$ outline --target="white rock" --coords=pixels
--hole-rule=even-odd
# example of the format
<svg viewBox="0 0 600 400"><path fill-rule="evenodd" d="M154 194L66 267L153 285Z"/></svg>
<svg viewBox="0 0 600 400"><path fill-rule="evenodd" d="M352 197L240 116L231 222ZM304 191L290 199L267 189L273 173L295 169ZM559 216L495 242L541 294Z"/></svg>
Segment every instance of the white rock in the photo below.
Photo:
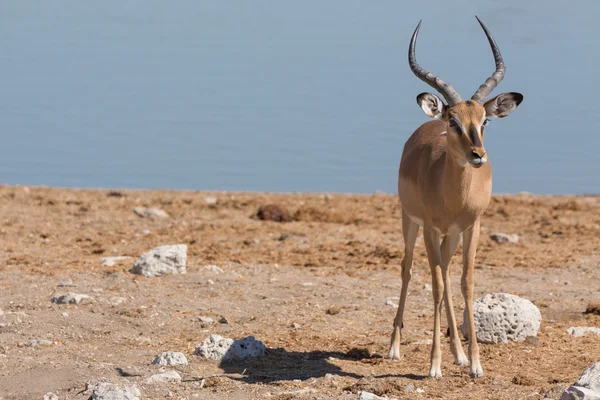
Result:
<svg viewBox="0 0 600 400"><path fill-rule="evenodd" d="M206 324L210 324L214 323L214 320L212 318L204 316L199 316L198 319L201 323Z"/></svg>
<svg viewBox="0 0 600 400"><path fill-rule="evenodd" d="M215 265L208 265L203 268L205 269L212 272L219 273L223 273L224 271L223 269Z"/></svg>
<svg viewBox="0 0 600 400"><path fill-rule="evenodd" d="M361 392L358 392L358 400L389 400L387 399L389 398L385 397L378 396L372 393L363 391L359 391Z"/></svg>
<svg viewBox="0 0 600 400"><path fill-rule="evenodd" d="M519 242L519 236L516 234L509 235L507 234L497 232L495 233L491 233L490 236L491 239L498 243L511 243L515 244Z"/></svg>
<svg viewBox="0 0 600 400"><path fill-rule="evenodd" d="M143 254L139 257L130 272L147 277L154 277L166 274L182 274L186 273L187 247L184 243L177 245L166 245L155 248L150 251Z"/></svg>
<svg viewBox="0 0 600 400"><path fill-rule="evenodd" d="M410 344L414 345L432 345L433 342L432 339L426 339L422 340L416 341Z"/></svg>
<svg viewBox="0 0 600 400"><path fill-rule="evenodd" d="M576 386L580 386L600 392L600 361L592 365L587 368L586 369L575 383Z"/></svg>
<svg viewBox="0 0 600 400"><path fill-rule="evenodd" d="M600 336L600 328L592 327L571 327L567 329L567 333L575 337L582 337L586 335L587 334L593 335Z"/></svg>
<svg viewBox="0 0 600 400"><path fill-rule="evenodd" d="M211 279L208 279L207 282L208 285L214 285L215 282Z"/></svg>
<svg viewBox="0 0 600 400"><path fill-rule="evenodd" d="M179 352L162 352L157 356L153 359L152 364L164 365L167 366L188 365L188 361L186 357L183 353Z"/></svg>
<svg viewBox="0 0 600 400"><path fill-rule="evenodd" d="M432 289L431 285L427 284L424 284L422 287L422 289L428 291L432 291Z"/></svg>
<svg viewBox="0 0 600 400"><path fill-rule="evenodd" d="M583 387L573 385L566 389L561 395L560 400L600 400L600 392Z"/></svg>
<svg viewBox="0 0 600 400"><path fill-rule="evenodd" d="M62 281L57 284L58 287L74 287L78 286L71 281L73 280L69 280L65 281Z"/></svg>
<svg viewBox="0 0 600 400"><path fill-rule="evenodd" d="M200 344L196 345L195 354L206 358L218 360L237 360L256 357L264 355L266 348L262 342L257 340L252 336L236 340L229 338L224 338L219 335L212 334Z"/></svg>
<svg viewBox="0 0 600 400"><path fill-rule="evenodd" d="M178 372L172 370L162 373L153 375L149 377L145 382L151 384L156 383L164 383L177 382L181 382L182 379Z"/></svg>
<svg viewBox="0 0 600 400"><path fill-rule="evenodd" d="M141 400L141 394L139 390L135 385L131 386L120 386L109 383L103 382L96 385L91 396L91 400Z"/></svg>
<svg viewBox="0 0 600 400"><path fill-rule="evenodd" d="M35 347L33 348L40 346L49 346L55 344L55 343L49 340L43 339L34 339L36 340L32 340L25 345L28 347Z"/></svg>
<svg viewBox="0 0 600 400"><path fill-rule="evenodd" d="M109 299L110 304L114 306L120 305L126 301L126 299L122 297L114 296Z"/></svg>
<svg viewBox="0 0 600 400"><path fill-rule="evenodd" d="M218 200L216 197L215 197L210 196L205 198L205 203L208 205L216 205Z"/></svg>
<svg viewBox="0 0 600 400"><path fill-rule="evenodd" d="M88 302L92 300L92 299L89 295L73 293L70 292L65 294L57 294L52 297L52 302L58 304L76 304Z"/></svg>
<svg viewBox="0 0 600 400"><path fill-rule="evenodd" d="M167 218L169 217L168 213L167 213L163 210L156 208L136 207L135 209L134 207L134 212L139 216L144 218L148 217Z"/></svg>
<svg viewBox="0 0 600 400"><path fill-rule="evenodd" d="M524 341L527 336L536 336L539 330L541 319L541 314L538 308L530 301L511 294L499 293L501 294L489 294L474 301L473 305L476 333L478 341L484 343L506 343L516 341ZM464 321L461 327L462 332L465 337L468 335L466 321L466 309L464 315Z"/></svg>
<svg viewBox="0 0 600 400"><path fill-rule="evenodd" d="M58 396L55 394L51 392L49 392L45 394L43 398L45 400L59 400Z"/></svg>
<svg viewBox="0 0 600 400"><path fill-rule="evenodd" d="M110 267L115 265L121 261L127 260L131 258L132 257L126 256L116 256L114 257L104 257L100 258L103 267Z"/></svg>
<svg viewBox="0 0 600 400"><path fill-rule="evenodd" d="M399 305L395 303L390 299L386 299L385 304L387 306L389 306L397 308L398 306Z"/></svg>

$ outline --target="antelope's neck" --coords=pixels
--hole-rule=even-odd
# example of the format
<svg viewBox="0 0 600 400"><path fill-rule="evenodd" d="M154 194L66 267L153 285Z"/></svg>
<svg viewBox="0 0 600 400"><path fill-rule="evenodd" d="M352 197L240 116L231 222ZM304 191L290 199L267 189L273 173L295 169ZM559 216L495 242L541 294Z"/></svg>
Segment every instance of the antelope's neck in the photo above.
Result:
<svg viewBox="0 0 600 400"><path fill-rule="evenodd" d="M489 163L477 169L473 168L469 163L463 166L451 155L447 154L444 172L443 185L443 195L445 204L448 210L458 214L464 212L476 215L481 215L488 206L491 195L491 170Z"/></svg>

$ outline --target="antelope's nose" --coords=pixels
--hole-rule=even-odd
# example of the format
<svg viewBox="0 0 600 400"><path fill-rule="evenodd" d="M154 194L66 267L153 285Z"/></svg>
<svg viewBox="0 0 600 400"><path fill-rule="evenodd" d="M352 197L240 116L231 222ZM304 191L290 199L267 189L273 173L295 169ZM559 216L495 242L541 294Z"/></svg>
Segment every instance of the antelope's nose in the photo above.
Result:
<svg viewBox="0 0 600 400"><path fill-rule="evenodd" d="M475 158L483 159L486 153L485 149L482 147L478 147L476 148L472 148L472 156Z"/></svg>

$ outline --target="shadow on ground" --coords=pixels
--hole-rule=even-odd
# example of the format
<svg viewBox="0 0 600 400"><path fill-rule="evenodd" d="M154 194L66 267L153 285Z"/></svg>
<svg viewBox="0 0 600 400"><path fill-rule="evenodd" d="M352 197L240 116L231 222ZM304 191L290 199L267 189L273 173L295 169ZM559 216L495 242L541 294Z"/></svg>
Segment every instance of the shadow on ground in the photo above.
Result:
<svg viewBox="0 0 600 400"><path fill-rule="evenodd" d="M346 353L321 351L303 352L290 352L284 349L278 348L276 349L267 349L265 355L258 358L234 361L223 361L220 366L226 374L238 374L242 377L232 377L232 379L239 380L248 383L268 383L279 381L299 379L303 380L314 378L323 377L327 374L342 376L348 376L360 379L361 375L346 372L331 362L330 358L357 360L376 358L381 356L371 356L367 349L352 349Z"/></svg>

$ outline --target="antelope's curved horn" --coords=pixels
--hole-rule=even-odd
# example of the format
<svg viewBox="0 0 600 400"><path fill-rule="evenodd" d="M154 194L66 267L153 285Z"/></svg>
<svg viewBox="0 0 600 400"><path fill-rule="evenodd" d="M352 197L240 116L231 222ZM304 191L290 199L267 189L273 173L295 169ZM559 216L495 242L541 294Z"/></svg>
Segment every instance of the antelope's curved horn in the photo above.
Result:
<svg viewBox="0 0 600 400"><path fill-rule="evenodd" d="M496 71L480 86L471 99L479 103L483 103L493 90L503 79L506 69L502 56L494 39L487 28L480 19L476 16L478 21L485 33L489 42L492 51L494 56L496 67Z"/></svg>
<svg viewBox="0 0 600 400"><path fill-rule="evenodd" d="M416 42L422 19L417 26L412 36L410 43L408 55L409 63L412 72L420 79L438 91L446 100L449 106L452 106L462 101L460 95L456 92L452 86L436 76L420 67L416 61L415 51Z"/></svg>

